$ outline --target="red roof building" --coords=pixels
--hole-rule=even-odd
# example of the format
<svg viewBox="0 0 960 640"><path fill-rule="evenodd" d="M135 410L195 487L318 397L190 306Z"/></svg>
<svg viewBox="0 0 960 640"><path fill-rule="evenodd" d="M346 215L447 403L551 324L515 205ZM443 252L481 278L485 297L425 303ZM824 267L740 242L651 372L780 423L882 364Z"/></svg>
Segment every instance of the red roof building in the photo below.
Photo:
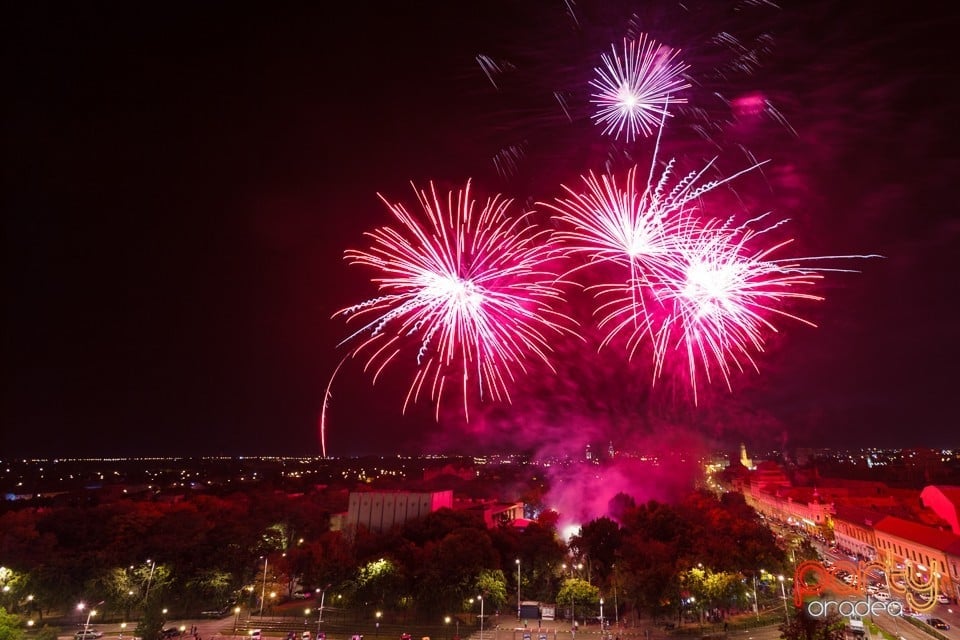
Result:
<svg viewBox="0 0 960 640"><path fill-rule="evenodd" d="M939 579L939 591L955 598L960 597L960 537L952 532L891 516L886 516L874 525L878 556L887 562L908 565L922 580Z"/></svg>

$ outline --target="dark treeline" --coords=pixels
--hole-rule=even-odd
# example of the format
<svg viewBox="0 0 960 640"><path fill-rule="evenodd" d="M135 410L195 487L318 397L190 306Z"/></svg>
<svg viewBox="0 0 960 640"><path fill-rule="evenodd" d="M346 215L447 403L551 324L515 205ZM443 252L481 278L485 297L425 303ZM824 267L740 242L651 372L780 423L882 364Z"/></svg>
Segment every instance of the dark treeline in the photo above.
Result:
<svg viewBox="0 0 960 640"><path fill-rule="evenodd" d="M611 501L608 515L583 524L580 534L565 542L557 535L557 513L544 510L536 521L521 529L508 523L488 529L476 512L444 509L383 534L330 531L330 514L346 510L345 493L320 490L295 494L255 489L223 496L189 495L178 501L123 500L97 505L10 510L0 516L0 557L8 609L33 616L73 611L77 602L99 602L105 618L134 619L155 604L185 616L208 609L238 606L251 611L260 605L260 594L276 593L276 604L293 596L297 590L324 589L342 607L374 606L389 611L405 610L418 618L467 611L471 597L483 592L487 606L510 610L517 594L518 567L522 599L562 604L569 599L587 610L605 596L608 617L632 612L668 616L681 614L685 600L696 595L698 615L748 606L756 587L753 578L778 573L785 569L785 556L773 535L738 494L715 495L695 492L676 504L650 502L639 505L622 493Z"/></svg>

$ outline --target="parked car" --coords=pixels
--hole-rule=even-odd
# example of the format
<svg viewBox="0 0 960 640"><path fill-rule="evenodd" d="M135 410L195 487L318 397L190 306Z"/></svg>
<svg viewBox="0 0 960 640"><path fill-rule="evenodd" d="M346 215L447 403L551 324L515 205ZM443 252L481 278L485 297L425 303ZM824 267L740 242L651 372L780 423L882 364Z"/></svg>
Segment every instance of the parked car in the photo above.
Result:
<svg viewBox="0 0 960 640"><path fill-rule="evenodd" d="M219 609L213 609L202 611L201 614L202 617L215 618L221 618L227 616L231 611L230 606L225 606Z"/></svg>
<svg viewBox="0 0 960 640"><path fill-rule="evenodd" d="M950 604L951 602L950 598L944 594L940 593L942 594L938 594L937 598L937 602L940 604Z"/></svg>
<svg viewBox="0 0 960 640"><path fill-rule="evenodd" d="M75 640L94 640L102 637L104 632L91 628L78 630L75 634Z"/></svg>
<svg viewBox="0 0 960 640"><path fill-rule="evenodd" d="M889 601L890 595L886 592L882 591L878 591L872 595L873 599L881 602L885 602Z"/></svg>
<svg viewBox="0 0 960 640"><path fill-rule="evenodd" d="M943 630L947 630L951 627L941 619L937 618L930 618L926 621L929 625L937 629Z"/></svg>
<svg viewBox="0 0 960 640"><path fill-rule="evenodd" d="M249 631L249 635L252 640L262 640L262 629L254 629Z"/></svg>
<svg viewBox="0 0 960 640"><path fill-rule="evenodd" d="M178 628L174 627L168 627L170 628L163 629L160 633L160 637L165 639L180 636L182 632Z"/></svg>
<svg viewBox="0 0 960 640"><path fill-rule="evenodd" d="M307 599L312 597L313 593L309 590L299 589L292 594L293 599Z"/></svg>

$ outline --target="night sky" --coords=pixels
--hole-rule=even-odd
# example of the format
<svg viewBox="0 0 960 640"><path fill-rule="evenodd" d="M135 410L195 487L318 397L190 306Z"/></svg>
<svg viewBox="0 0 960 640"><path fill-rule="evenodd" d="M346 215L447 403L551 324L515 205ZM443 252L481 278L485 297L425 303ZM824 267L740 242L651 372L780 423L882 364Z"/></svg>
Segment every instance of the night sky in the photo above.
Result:
<svg viewBox="0 0 960 640"><path fill-rule="evenodd" d="M587 79L600 54L624 36L628 2L577 4L578 29L559 0L473 2L263 4L255 11L233 3L18 3L3 10L3 43L4 387L0 456L319 454L317 423L324 388L345 350L337 344L349 332L336 310L375 296L369 273L342 260L345 248L365 246L363 233L391 221L378 195L415 205L409 181L457 189L470 177L483 194L502 192L520 201L554 198L584 170L599 169L606 142L590 121L564 119L549 90ZM768 211L789 220L797 255L882 254L885 258L847 262L858 273L830 274L818 289L827 301L798 310L819 328L784 322L757 361L761 371L734 375L732 393L716 382L696 408L668 381L651 393L649 365L610 351L573 356L565 344L556 379L542 372L517 384L514 406L480 407L468 426L446 412L435 422L428 402L400 416L411 367L400 362L374 387L358 361L348 363L333 383L329 454L534 449L550 441L641 443L669 430L702 435L706 440L817 446L956 446L958 251L958 162L956 18L918 3L893 6L840 1L790 2L775 10L754 2L733 3L718 23L716 3L636 3L641 22L661 42L675 38L694 64L723 58L708 38L719 31L772 34L774 45L753 74L704 83L691 95L763 95L776 105L797 135L765 115L722 130L713 148L678 121L667 126L668 143L693 166L716 154L724 171L744 167L744 148L771 164L740 186L741 218ZM514 178L499 177L490 158L503 146L522 142L530 152ZM480 52L517 65L496 92L475 60ZM632 151L642 167L649 164L651 143L642 140Z"/></svg>

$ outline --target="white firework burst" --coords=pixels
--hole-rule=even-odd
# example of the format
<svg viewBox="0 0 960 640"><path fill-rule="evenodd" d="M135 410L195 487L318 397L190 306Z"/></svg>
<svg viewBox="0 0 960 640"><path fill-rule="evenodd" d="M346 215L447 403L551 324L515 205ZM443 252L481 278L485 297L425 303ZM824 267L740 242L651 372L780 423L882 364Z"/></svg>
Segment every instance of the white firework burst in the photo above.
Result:
<svg viewBox="0 0 960 640"><path fill-rule="evenodd" d="M657 129L661 120L667 113L668 103L686 103L686 98L677 98L676 94L690 87L683 75L689 66L678 59L679 51L658 43L641 33L638 39L625 39L623 45L623 57L619 56L615 45L611 46L611 55L601 54L603 66L595 68L597 77L589 83L598 92L591 95L591 102L598 107L592 117L598 125L604 126L603 133L630 142L640 135L649 136Z"/></svg>

